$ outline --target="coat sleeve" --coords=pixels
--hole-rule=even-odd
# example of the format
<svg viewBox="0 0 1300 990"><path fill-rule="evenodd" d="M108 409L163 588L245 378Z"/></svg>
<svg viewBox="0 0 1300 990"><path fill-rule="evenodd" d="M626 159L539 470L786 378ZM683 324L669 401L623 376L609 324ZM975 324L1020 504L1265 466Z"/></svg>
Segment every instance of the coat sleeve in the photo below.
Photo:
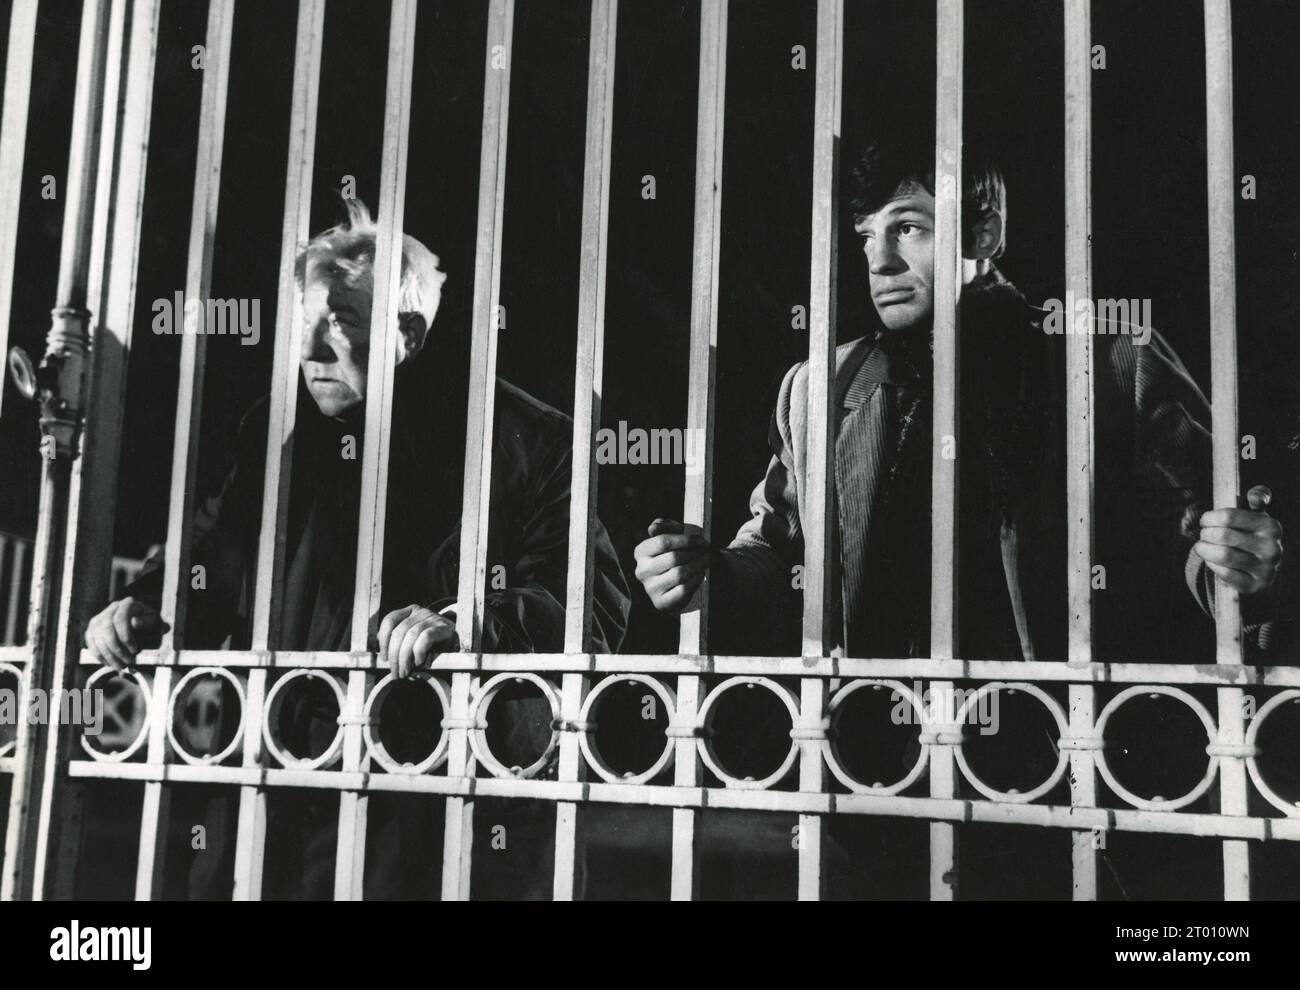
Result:
<svg viewBox="0 0 1300 990"><path fill-rule="evenodd" d="M265 403L258 403L244 416L239 429L235 463L216 492L197 499L191 523L191 569L184 643L195 648L219 648L227 636L241 628L244 572L243 549L256 539L262 492L261 446L265 443ZM165 551L161 546L147 558L136 579L124 588L119 598L133 597L159 610L162 604Z"/></svg>
<svg viewBox="0 0 1300 990"><path fill-rule="evenodd" d="M1213 573L1192 548L1199 537L1199 515L1211 506L1211 444L1209 403L1171 347L1159 334L1152 332L1146 344L1134 344L1128 337L1118 336L1109 353L1110 374L1135 409L1134 459L1138 488L1138 519L1156 527L1161 552L1172 555L1174 568L1181 571L1187 592L1203 615L1214 618L1216 584ZM1269 594L1241 599L1250 648L1260 647L1260 627L1272 612Z"/></svg>
<svg viewBox="0 0 1300 990"><path fill-rule="evenodd" d="M482 648L488 652L558 652L563 649L566 605L572 457L570 436L565 435L556 440L538 462L528 481L530 504L524 514L522 537L508 543L519 547L515 560L508 565L508 587L492 589L493 574L488 573ZM630 593L616 553L603 525L597 518L593 535L593 584L592 651L599 653L615 653L622 644L630 609ZM434 604L435 609L453 612L456 601L448 597Z"/></svg>
<svg viewBox="0 0 1300 990"><path fill-rule="evenodd" d="M804 563L804 545L801 525L798 474L793 454L794 444L789 414L796 379L803 364L789 369L782 383L768 435L772 453L764 478L754 487L749 500L750 517L711 566L711 627L718 646L728 652L768 652L795 637L801 605L796 568Z"/></svg>

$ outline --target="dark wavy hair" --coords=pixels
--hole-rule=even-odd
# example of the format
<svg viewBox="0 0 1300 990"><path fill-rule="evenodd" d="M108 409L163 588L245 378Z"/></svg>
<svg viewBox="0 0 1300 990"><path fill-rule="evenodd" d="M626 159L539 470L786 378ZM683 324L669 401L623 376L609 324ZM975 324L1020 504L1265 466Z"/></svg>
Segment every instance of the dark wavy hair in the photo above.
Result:
<svg viewBox="0 0 1300 990"><path fill-rule="evenodd" d="M878 210L901 190L920 186L932 195L935 191L935 154L932 128L928 131L912 126L888 127L865 146L857 157L852 168L849 201L852 219L855 223ZM1005 182L1001 171L979 146L970 145L963 149L963 215L967 234L977 218L992 212L998 213L1004 220L1003 240L993 257L1000 257L1006 246L1005 222L1007 214Z"/></svg>

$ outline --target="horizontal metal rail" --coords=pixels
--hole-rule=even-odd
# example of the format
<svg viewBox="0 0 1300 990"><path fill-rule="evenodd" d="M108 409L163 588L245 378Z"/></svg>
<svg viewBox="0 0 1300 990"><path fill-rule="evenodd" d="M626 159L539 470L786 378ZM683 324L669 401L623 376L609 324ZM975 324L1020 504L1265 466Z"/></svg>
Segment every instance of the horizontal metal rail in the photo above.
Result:
<svg viewBox="0 0 1300 990"><path fill-rule="evenodd" d="M860 677L1009 680L1058 683L1102 683L1285 687L1300 687L1300 667L1191 665L1156 662L1096 662L1080 664L1052 661L977 660L940 660L928 658L825 658L646 654L527 654L459 652L439 655L437 671L517 672L676 673L783 676ZM353 652L183 650L144 650L136 658L141 666L201 666L388 670L387 664L373 653ZM83 651L82 664L97 664L91 655ZM0 647L0 662L7 651Z"/></svg>
<svg viewBox="0 0 1300 990"><path fill-rule="evenodd" d="M907 817L962 823L1013 824L1106 831L1145 832L1240 839L1300 841L1300 820L1294 819L1051 805L1018 804L979 800L726 789L598 783L570 783L457 777L347 774L341 772L162 765L139 763L112 765L89 760L75 760L68 767L72 777L330 789L367 789L377 792L423 794L468 797L475 795L566 802L641 805L649 807L744 810L824 815L841 814Z"/></svg>

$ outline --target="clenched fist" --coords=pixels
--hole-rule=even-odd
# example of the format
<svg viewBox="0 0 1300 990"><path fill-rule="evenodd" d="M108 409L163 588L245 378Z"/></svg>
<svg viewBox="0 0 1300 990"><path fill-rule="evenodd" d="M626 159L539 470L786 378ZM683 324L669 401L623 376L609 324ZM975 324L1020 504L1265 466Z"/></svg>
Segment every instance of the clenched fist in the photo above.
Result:
<svg viewBox="0 0 1300 990"><path fill-rule="evenodd" d="M1248 509L1223 508L1210 511L1201 515L1199 542L1193 547L1209 568L1227 584L1242 594L1257 594L1271 586L1279 570L1283 552L1281 524L1264 510L1273 498L1271 492L1264 484L1251 488L1247 495Z"/></svg>
<svg viewBox="0 0 1300 990"><path fill-rule="evenodd" d="M642 584L655 608L660 611L675 613L692 610L692 601L702 582L710 563L710 548L698 526L665 519L655 519L647 531L650 538L638 544L634 552L636 563L635 575Z"/></svg>

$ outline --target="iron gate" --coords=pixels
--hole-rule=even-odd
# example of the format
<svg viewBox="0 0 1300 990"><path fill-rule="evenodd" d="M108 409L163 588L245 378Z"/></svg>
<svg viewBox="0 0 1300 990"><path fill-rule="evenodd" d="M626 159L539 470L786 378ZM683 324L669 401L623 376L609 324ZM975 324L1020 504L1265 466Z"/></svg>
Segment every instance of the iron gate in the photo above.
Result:
<svg viewBox="0 0 1300 990"><path fill-rule="evenodd" d="M1300 669L1244 666L1236 593L1220 586L1215 667L1092 660L1093 433L1090 336L1068 337L1069 505L1069 662L963 661L956 623L956 464L939 449L958 429L957 302L960 286L963 0L937 0L935 428L930 658L866 660L830 651L832 615L835 293L844 0L817 0L809 360L809 454L802 655L776 659L710 654L707 608L683 616L677 656L590 654L596 434L600 422L617 0L596 0L591 9L565 652L547 656L481 652L496 349L514 2L489 0L457 631L464 650L443 656L426 683L445 713L438 747L416 765L393 760L372 731L393 681L371 650L379 610L396 315L416 18L415 0L393 0L388 57L372 327L385 328L371 352L351 651L333 654L276 649L301 318L293 274L296 247L308 238L325 0L299 0L265 488L252 647L242 651L190 650L184 637L196 455L205 352L202 335L183 336L162 616L172 629L132 674L146 712L139 735L117 751L91 747L70 725L24 726L0 756L0 771L14 778L2 877L4 898L65 896L81 814L74 782L98 777L144 784L135 896L157 896L170 785L203 781L239 790L235 898L261 897L268 794L278 788L321 788L340 794L335 897L361 897L369 796L383 791L444 797L443 898L468 898L474 800L481 795L550 801L555 811L554 897L574 897L579 808L590 801L672 809L671 896L695 897L701 813L717 808L798 814L798 896L818 899L824 882L822 828L829 815L894 815L930 822L930 897L954 897L958 823L1018 823L1070 833L1075 899L1098 896L1096 835L1116 830L1214 837L1222 842L1225 899L1250 897L1252 842L1300 840L1300 807L1271 788L1257 765L1259 728L1280 706L1300 699ZM92 608L107 598L127 356L130 352L160 0L88 0L84 8L58 299L40 388L48 390L42 429L56 444L44 467L27 643L0 647L0 666L27 686L74 686L84 655L79 638ZM688 425L706 437L704 471L687 476L684 520L710 531L728 5L705 0L701 9ZM1229 0L1205 0L1215 505L1238 505L1232 54ZM1059 730L1059 759L1050 777L1028 792L999 790L973 773L963 754L962 710L927 711L907 685L919 681L948 699L955 684L1019 691L1040 701ZM1209 760L1202 782L1178 798L1143 797L1122 787L1107 764L1105 731L1112 714L1132 698L1153 694L1180 700L1205 726ZM1090 0L1065 0L1066 288L1091 296ZM207 298L219 197L234 0L210 0L185 294ZM859 780L844 767L829 731L853 692L887 687L913 699L921 728L919 760L903 780ZM10 34L0 168L0 339L7 332L33 36L36 0L15 0ZM791 719L789 754L776 773L760 781L736 776L719 763L707 733L720 696L741 686L772 692ZM552 705L560 778L543 781L499 761L486 741L487 710L501 684L526 680ZM597 712L613 686L630 682L656 695L670 715L660 758L644 773L618 774L590 743ZM289 685L310 678L337 697L340 729L319 758L297 758L277 740L271 715ZM239 697L238 728L222 751L198 756L175 742L175 707L190 684L217 676ZM1268 698L1249 724L1242 707L1247 687ZM1069 804L1040 800L1069 775ZM1217 813L1182 810L1204 795L1217 796ZM1187 691L1193 684L1216 689L1214 710ZM1115 808L1098 803L1099 778L1122 800ZM1249 814L1252 787L1276 813ZM928 796L904 795L915 782L928 782ZM1065 706L1046 688L1067 686Z"/></svg>

